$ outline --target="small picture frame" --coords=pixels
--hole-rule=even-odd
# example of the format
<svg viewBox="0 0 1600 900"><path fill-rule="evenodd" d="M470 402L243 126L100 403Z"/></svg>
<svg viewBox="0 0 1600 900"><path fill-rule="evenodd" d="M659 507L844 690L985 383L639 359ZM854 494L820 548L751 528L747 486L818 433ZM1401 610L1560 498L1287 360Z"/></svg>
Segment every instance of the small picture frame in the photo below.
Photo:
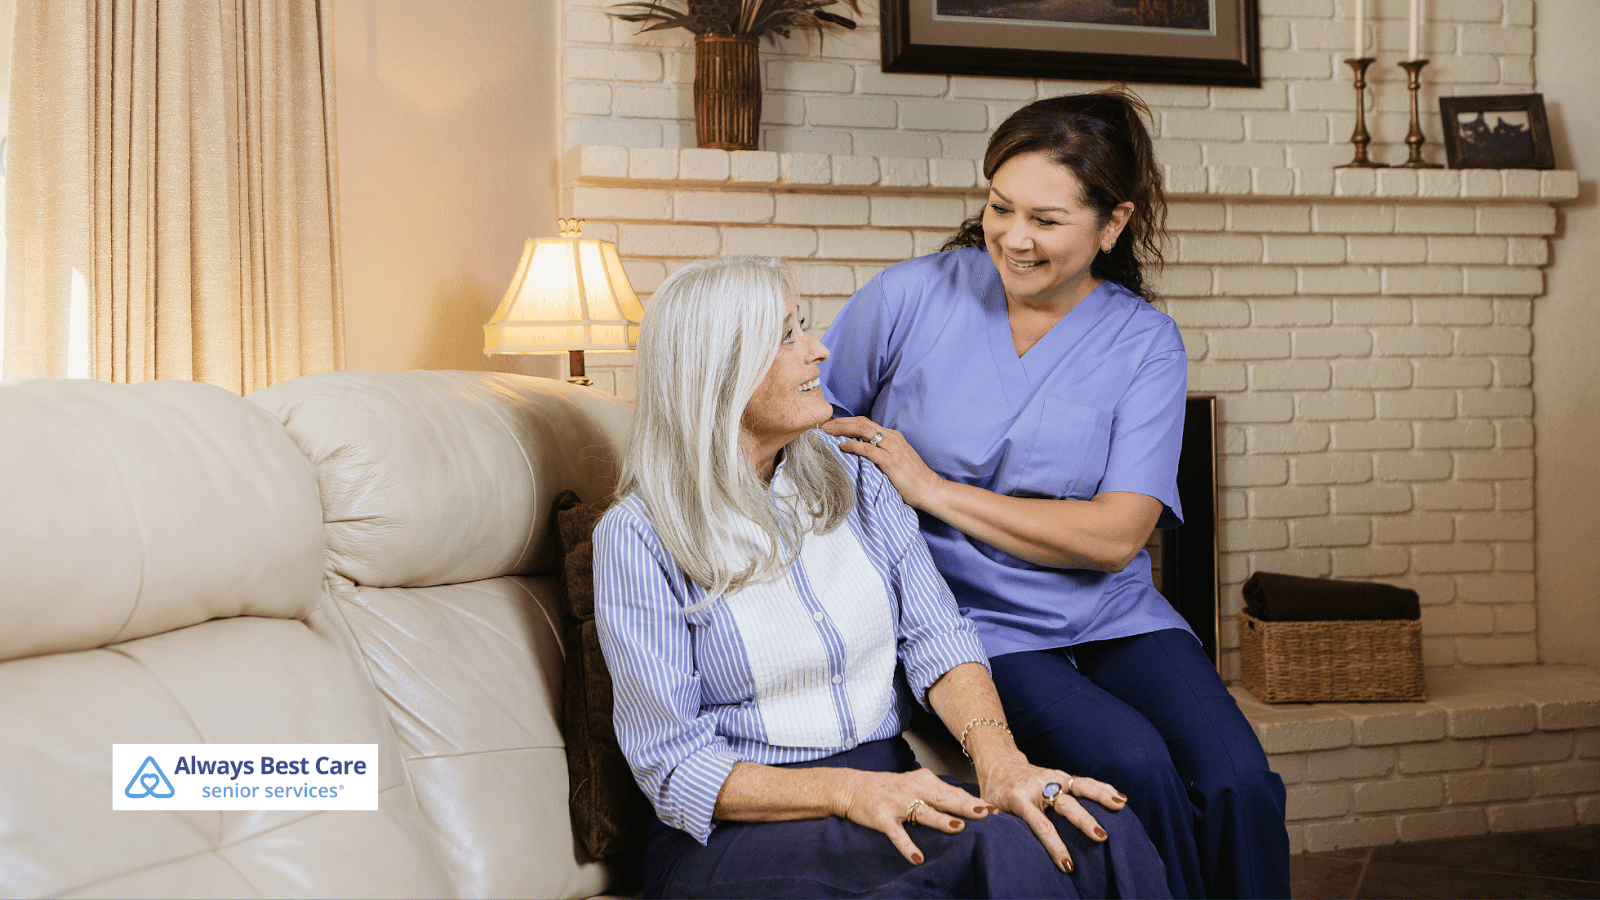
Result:
<svg viewBox="0 0 1600 900"><path fill-rule="evenodd" d="M1542 94L1524 94L1469 97L1440 97L1440 104L1445 147L1450 168L1553 169L1554 165L1549 131Z"/></svg>

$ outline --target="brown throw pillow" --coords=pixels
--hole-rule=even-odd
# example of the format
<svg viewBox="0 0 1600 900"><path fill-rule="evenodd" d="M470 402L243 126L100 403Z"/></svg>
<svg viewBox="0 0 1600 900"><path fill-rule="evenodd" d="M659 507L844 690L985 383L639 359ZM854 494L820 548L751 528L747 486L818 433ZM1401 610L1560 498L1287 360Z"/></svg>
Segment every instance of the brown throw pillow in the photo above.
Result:
<svg viewBox="0 0 1600 900"><path fill-rule="evenodd" d="M566 490L555 500L554 511L561 555L558 580L563 598L562 614L565 650L563 725L571 793L569 803L575 833L593 859L602 859L627 851L631 856L640 853L651 808L638 788L618 744L612 721L612 682L599 645L594 617L592 531L606 508L598 504L583 504L576 494Z"/></svg>

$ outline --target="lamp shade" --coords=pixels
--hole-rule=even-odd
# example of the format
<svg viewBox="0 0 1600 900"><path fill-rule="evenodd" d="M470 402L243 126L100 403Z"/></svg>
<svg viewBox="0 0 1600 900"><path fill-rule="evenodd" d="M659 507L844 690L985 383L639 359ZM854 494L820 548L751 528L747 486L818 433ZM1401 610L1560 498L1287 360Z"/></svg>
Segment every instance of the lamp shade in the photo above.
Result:
<svg viewBox="0 0 1600 900"><path fill-rule="evenodd" d="M635 347L643 309L624 272L614 243L581 237L582 220L560 220L561 237L527 240L511 285L485 329L485 354L552 354L581 350L629 350Z"/></svg>

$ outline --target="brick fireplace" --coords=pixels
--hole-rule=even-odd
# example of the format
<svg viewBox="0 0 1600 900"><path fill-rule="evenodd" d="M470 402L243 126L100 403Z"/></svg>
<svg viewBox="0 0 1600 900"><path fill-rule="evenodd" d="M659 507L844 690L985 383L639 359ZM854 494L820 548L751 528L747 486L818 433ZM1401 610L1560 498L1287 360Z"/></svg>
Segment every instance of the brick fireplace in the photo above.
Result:
<svg viewBox="0 0 1600 900"><path fill-rule="evenodd" d="M1234 689L1290 793L1289 831L1297 851L1600 822L1600 673L1589 667L1537 666L1539 611L1574 598L1540 595L1535 577L1532 333L1561 204L1580 195L1575 171L1348 169L1353 111L1348 69L1352 7L1346 0L1260 0L1263 86L1133 85L1151 107L1172 210L1160 305L1179 322L1190 357L1190 392L1214 397L1217 446L1217 577L1220 671L1237 681L1239 586L1256 570L1389 582L1415 588L1421 597L1429 700L1411 704L1262 704ZM789 258L798 275L811 328L820 334L852 292L889 264L936 249L985 196L978 161L989 130L1023 102L1100 84L880 72L873 2L857 31L818 44L798 37L764 45L763 150L735 153L692 149L692 53L682 34L637 32L605 14L606 0L565 0L561 214L587 218L586 234L617 241L635 286L647 296L672 269L697 256L754 252ZM1437 96L1534 92L1534 0L1436 0L1421 42L1431 60L1421 103L1428 159L1441 161ZM1406 0L1374 0L1370 21L1377 47L1367 114L1377 160L1403 160L1408 101L1397 62L1405 41ZM631 398L634 376L628 354L589 355L597 386Z"/></svg>
<svg viewBox="0 0 1600 900"><path fill-rule="evenodd" d="M1531 318L1555 224L1554 204L1577 195L1576 173L1499 170L1292 170L1174 166L1167 169L1173 240L1159 288L1163 306L1180 324L1190 356L1190 390L1217 396L1221 671L1236 681L1239 586L1255 570L1386 581L1415 588L1423 598L1425 660L1429 665L1527 663L1536 661L1532 534ZM796 270L811 326L820 334L852 292L893 261L934 250L984 197L974 163L956 160L581 146L568 153L564 211L588 219L587 234L618 242L637 290L648 294L674 266L705 255L755 253L788 257ZM603 384L625 396L632 390L627 355L595 355L589 365Z"/></svg>
<svg viewBox="0 0 1600 900"><path fill-rule="evenodd" d="M1217 443L1217 581L1220 670L1237 682L1239 586L1255 570L1383 581L1413 587L1421 596L1429 701L1409 704L1261 704L1237 686L1233 689L1290 790L1289 827L1294 848L1305 851L1600 821L1600 675L1572 667L1494 668L1536 662L1530 326L1560 202L1577 195L1576 174L1562 171L1386 171L1168 167L1172 242L1160 287L1164 308L1179 322L1190 357L1190 390L1214 396ZM649 293L674 266L707 254L758 253L788 257L798 274L807 315L820 334L854 290L893 261L934 250L983 197L973 163L956 160L581 146L568 153L564 211L588 219L586 233L618 242L637 289ZM603 388L630 397L633 374L628 354L590 355L590 373Z"/></svg>

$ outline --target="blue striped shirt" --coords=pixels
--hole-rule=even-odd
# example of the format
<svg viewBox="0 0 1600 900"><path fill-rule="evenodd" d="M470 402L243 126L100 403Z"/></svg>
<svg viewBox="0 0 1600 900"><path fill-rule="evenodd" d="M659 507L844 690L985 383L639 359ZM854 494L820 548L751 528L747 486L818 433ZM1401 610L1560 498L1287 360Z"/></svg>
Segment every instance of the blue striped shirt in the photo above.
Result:
<svg viewBox="0 0 1600 900"><path fill-rule="evenodd" d="M842 439L825 437L850 474L855 504L844 524L828 535L808 533L795 564L781 577L715 598L686 576L657 537L641 498L630 495L606 513L594 532L595 611L598 635L614 684L614 722L619 742L639 784L663 822L705 842L712 830L715 801L736 761L776 764L812 760L903 732L915 702L926 704L926 690L948 670L966 662L988 663L973 627L960 616L949 588L933 565L915 517L885 476L873 464L835 449ZM777 497L793 491L781 462L771 487Z"/></svg>

